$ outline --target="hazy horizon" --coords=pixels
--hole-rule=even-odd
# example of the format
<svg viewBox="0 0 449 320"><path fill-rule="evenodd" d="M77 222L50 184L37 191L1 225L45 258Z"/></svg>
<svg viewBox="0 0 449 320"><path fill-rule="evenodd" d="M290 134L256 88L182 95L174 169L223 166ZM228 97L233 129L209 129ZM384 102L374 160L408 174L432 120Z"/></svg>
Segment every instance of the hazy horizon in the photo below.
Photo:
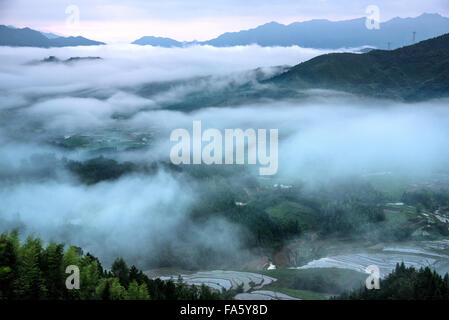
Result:
<svg viewBox="0 0 449 320"><path fill-rule="evenodd" d="M113 1L107 4L102 1L79 1L75 2L46 0L36 3L25 0L3 1L0 5L0 15L3 24L18 27L28 27L45 32L50 32L66 36L82 36L95 40L110 43L131 42L143 36L155 36L172 38L179 41L208 40L227 32L234 32L250 29L273 21L284 24L319 19L338 21L360 18L366 16L366 8L370 5L377 5L380 9L380 21L384 22L396 17L406 18L419 16L424 13L437 13L449 17L449 7L444 0L434 0L423 3L419 1L408 1L406 6L403 0L386 2L365 0L355 0L347 1L344 6L338 1L333 0L327 1L284 1L273 3L266 1L238 3L234 1L225 2L219 1L205 3L200 0L187 3L180 3L173 1L153 1L149 3L141 1L134 1L124 4ZM72 11L65 13L70 6L76 6L79 10L79 24L67 24L66 21Z"/></svg>

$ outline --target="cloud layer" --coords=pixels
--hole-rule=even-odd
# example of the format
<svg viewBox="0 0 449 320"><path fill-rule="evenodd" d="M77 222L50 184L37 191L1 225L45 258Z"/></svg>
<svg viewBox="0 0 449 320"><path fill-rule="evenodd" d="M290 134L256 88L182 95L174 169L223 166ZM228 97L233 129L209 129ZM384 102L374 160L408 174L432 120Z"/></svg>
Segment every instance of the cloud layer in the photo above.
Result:
<svg viewBox="0 0 449 320"><path fill-rule="evenodd" d="M234 83L258 83L253 68L261 67L265 76L277 72L272 66L295 64L325 52L298 48L261 48L256 46L229 48L194 47L183 49L168 49L132 46L106 46L95 48L65 48L59 49L1 48L0 59L5 62L0 67L0 91L5 98L0 101L0 197L2 201L0 216L2 230L17 226L41 235L47 240L63 241L81 246L109 263L114 256L122 255L144 267L161 258L165 247L170 247L182 257L182 251L212 248L222 253L235 256L240 249L240 237L244 231L224 220L214 219L201 224L193 223L187 216L188 211L200 201L201 185L184 175L161 169L152 175L137 173L112 181L90 185L80 184L59 162L64 158L83 160L93 157L84 149L66 149L58 147L53 141L75 135L105 135L118 131L149 134L151 138L148 148L127 150L109 155L117 159L149 164L168 160L171 145L169 139L171 130L178 128L191 130L192 120L201 120L204 128L279 129L280 139L278 180L314 182L340 177L390 171L413 175L447 168L449 157L446 145L449 138L449 112L446 101L431 101L413 104L365 99L335 92L309 91L304 99L244 103L239 105L202 108L189 112L162 109L164 100L182 100L196 90L209 90L215 95ZM74 56L100 56L103 60L83 61L70 65L64 64L35 63L50 55L64 59ZM257 168L248 167L248 172L257 175ZM145 94L140 94L142 86L146 88Z"/></svg>

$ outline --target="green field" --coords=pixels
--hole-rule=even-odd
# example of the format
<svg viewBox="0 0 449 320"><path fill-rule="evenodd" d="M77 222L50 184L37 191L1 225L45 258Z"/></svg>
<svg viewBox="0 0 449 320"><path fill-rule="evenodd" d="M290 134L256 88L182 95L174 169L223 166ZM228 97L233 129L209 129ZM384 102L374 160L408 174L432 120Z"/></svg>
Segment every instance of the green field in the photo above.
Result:
<svg viewBox="0 0 449 320"><path fill-rule="evenodd" d="M305 290L298 290L286 288L282 288L270 285L263 288L265 290L270 290L270 291L282 293L292 297L304 300L323 300L327 298L326 296L313 292Z"/></svg>
<svg viewBox="0 0 449 320"><path fill-rule="evenodd" d="M281 269L258 271L260 273L277 279L278 280L262 289L266 290L270 290L283 293L301 299L324 299L329 296L336 295L355 288L359 288L366 278L365 274L350 270L335 268L318 268L314 269Z"/></svg>
<svg viewBox="0 0 449 320"><path fill-rule="evenodd" d="M314 211L310 208L295 202L289 201L284 201L278 205L268 208L264 211L273 219L275 219L286 225L297 223L301 230L311 229L316 226L316 215L314 215Z"/></svg>

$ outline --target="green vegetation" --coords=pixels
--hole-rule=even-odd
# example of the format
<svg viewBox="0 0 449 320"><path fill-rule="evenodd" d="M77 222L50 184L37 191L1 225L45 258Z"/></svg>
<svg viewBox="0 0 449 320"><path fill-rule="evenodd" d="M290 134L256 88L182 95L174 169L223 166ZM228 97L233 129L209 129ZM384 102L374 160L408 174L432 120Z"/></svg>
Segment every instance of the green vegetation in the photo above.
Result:
<svg viewBox="0 0 449 320"><path fill-rule="evenodd" d="M449 92L449 77L446 71L449 65L449 33L438 37L423 41L417 44L400 48L392 51L374 50L364 54L342 53L335 53L322 55L293 67L288 71L269 81L278 84L285 88L296 89L318 88L339 90L376 97L410 100L422 100L447 96Z"/></svg>
<svg viewBox="0 0 449 320"><path fill-rule="evenodd" d="M191 215L194 220L204 221L212 216L224 218L246 229L245 236L242 240L246 248L253 249L264 248L270 250L277 250L291 240L299 237L306 232L315 232L322 237L334 237L339 236L351 239L367 238L389 240L405 239L411 232L404 233L402 225L390 226L382 205L385 201L385 196L366 182L356 179L332 182L325 186L311 190L303 190L301 182L297 182L287 188L274 187L275 183L263 183L247 174L243 171L238 177L226 175L227 169L213 168L183 168L184 172L191 175L193 179L201 184L200 197L197 206L192 209Z"/></svg>
<svg viewBox="0 0 449 320"><path fill-rule="evenodd" d="M265 210L269 217L277 221L285 228L291 225L293 229L299 232L300 230L304 231L304 230L316 228L317 224L316 218L317 218L314 214L313 209L310 208L298 203L290 201L285 201L275 206L270 207Z"/></svg>
<svg viewBox="0 0 449 320"><path fill-rule="evenodd" d="M280 292L300 298L305 299L311 299L322 298L327 295L332 294L337 294L342 293L350 288L358 288L361 284L366 279L366 275L355 271L336 268L318 268L314 269L283 269L267 270L260 273L276 278L277 281L265 287L264 290L271 290ZM284 290L294 290L289 293Z"/></svg>
<svg viewBox="0 0 449 320"><path fill-rule="evenodd" d="M383 195L385 196L386 200L393 202L400 201L403 193L407 191L407 187L412 184L420 181L420 179L425 179L425 177L410 177L406 173L402 174L388 174L369 176L363 178L366 182L373 186L377 190L381 190Z"/></svg>
<svg viewBox="0 0 449 320"><path fill-rule="evenodd" d="M423 190L409 191L405 192L402 197L402 201L407 204L432 211L434 211L444 206L445 207L449 206L449 190L440 190L436 191L421 189Z"/></svg>
<svg viewBox="0 0 449 320"><path fill-rule="evenodd" d="M385 210L385 216L388 222L389 223L395 226L399 226L407 222L408 221L408 217L406 213L402 211L395 211Z"/></svg>
<svg viewBox="0 0 449 320"><path fill-rule="evenodd" d="M0 300L6 299L13 300L59 300L63 299L74 300L146 300L150 299L159 300L208 300L228 298L235 292L218 292L203 285L201 287L186 285L180 277L177 282L150 279L133 265L130 269L121 257L114 262L110 271L104 270L99 260L95 257L88 253L84 255L81 249L72 246L64 250L64 244L51 243L45 248L41 239L30 236L21 244L17 231L0 234ZM80 270L80 289L67 289L65 285L66 278L70 275L65 273L66 267L70 265L78 266Z"/></svg>
<svg viewBox="0 0 449 320"><path fill-rule="evenodd" d="M81 181L87 184L94 184L102 181L118 179L118 178L135 170L136 166L130 162L120 163L112 159L107 159L102 156L97 158L91 159L84 162L72 161L67 161L66 166L68 169L79 177Z"/></svg>
<svg viewBox="0 0 449 320"><path fill-rule="evenodd" d="M151 140L151 135L147 133L136 133L128 131L124 129L107 129L100 132L93 132L71 135L73 136L57 137L53 138L50 142L55 145L67 149L80 149L94 155L98 155L104 153L114 153L122 151L135 150L146 148ZM115 113L112 118L118 119L125 116Z"/></svg>
<svg viewBox="0 0 449 320"><path fill-rule="evenodd" d="M305 290L299 290L287 288L282 288L273 286L269 286L269 287L264 288L264 290L270 290L270 291L282 293L292 297L304 300L324 300L325 298L323 295L313 292Z"/></svg>
<svg viewBox="0 0 449 320"><path fill-rule="evenodd" d="M321 233L324 235L329 235L336 234L341 236L346 235L350 237L355 237L370 230L373 226L373 224L379 223L385 220L385 215L381 207L375 206L371 206L356 200L351 201L335 202L328 203L324 208L321 217Z"/></svg>
<svg viewBox="0 0 449 320"><path fill-rule="evenodd" d="M256 178L244 167L214 166L175 166L164 163L149 165L121 162L103 157L98 157L86 161L60 160L52 157L44 161L52 163L52 167L66 167L83 183L91 184L118 179L133 173L152 175L162 168L175 176L180 175L192 182L190 187L198 199L189 210L186 216L194 225L200 227L217 218L232 224L239 232L242 255L225 255L207 245L193 248L185 247L181 256L178 250L169 246L156 255L152 262L152 267L166 267L175 266L188 270L195 270L226 265L239 265L246 254L248 259L252 253L273 256L293 240L313 235L317 240L335 239L351 241L383 242L428 239L435 239L449 235L448 223L445 219L449 202L449 193L447 189L435 190L419 189L412 191L401 184L396 185L384 193L382 187L387 181L375 183L365 178L354 178L332 181L312 189L304 188L302 182L292 178L281 188L281 182L274 179L265 180ZM311 252L295 253L296 263L301 264L327 254L321 249L312 248ZM391 201L401 201L406 204L388 203ZM12 225L7 228L14 228L20 225Z"/></svg>
<svg viewBox="0 0 449 320"><path fill-rule="evenodd" d="M449 275L447 274L443 277L428 268L416 270L414 267L406 267L403 262L401 265L398 264L393 272L387 276L384 280L380 280L380 290L369 290L364 287L354 291L340 295L337 299L362 300L445 300L449 299Z"/></svg>
<svg viewBox="0 0 449 320"><path fill-rule="evenodd" d="M274 180L259 180L250 175L242 168L240 172L232 174L228 167L211 166L206 168L202 167L181 167L180 172L191 176L191 180L196 182L201 186L198 190L199 200L190 213L190 217L199 224L213 217L223 218L243 229L241 241L244 248L270 255L275 253L290 242L303 236L313 234L324 240L331 238L350 241L387 242L403 241L412 239L429 238L437 239L448 232L447 225L435 218L428 228L429 217L419 214L415 205L399 205L389 204L389 200L400 201L407 193L398 194L397 198L391 198L391 193L384 194L382 189L375 188L369 180L354 178L330 182L323 186L312 189L303 188L301 182L291 180L288 188L280 188ZM209 267L200 261L211 261L215 259L211 252L202 252L202 256L195 259L197 267ZM441 196L435 196L434 206L444 206L447 200ZM296 253L297 263L303 263L301 257ZM309 255L308 258L319 258L320 255ZM228 263L233 258L227 258ZM416 234L414 232L423 229ZM224 264L227 260L221 260Z"/></svg>
<svg viewBox="0 0 449 320"><path fill-rule="evenodd" d="M89 144L89 140L88 137L80 136L73 136L63 140L60 144L60 146L67 148L72 148L83 147Z"/></svg>

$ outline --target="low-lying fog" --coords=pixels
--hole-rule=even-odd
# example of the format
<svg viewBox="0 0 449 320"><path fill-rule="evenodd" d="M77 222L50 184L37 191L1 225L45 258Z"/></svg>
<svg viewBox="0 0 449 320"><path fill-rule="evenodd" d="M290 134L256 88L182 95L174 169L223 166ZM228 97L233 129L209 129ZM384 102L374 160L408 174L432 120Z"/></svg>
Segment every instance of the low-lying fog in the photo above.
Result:
<svg viewBox="0 0 449 320"><path fill-rule="evenodd" d="M186 219L186 212L199 199L198 192L201 188L184 176L161 169L156 175L132 174L116 180L90 185L81 184L63 167L53 166L53 162L64 158L81 160L89 158L89 152L59 148L51 141L75 135L87 135L113 129L149 133L152 137L148 148L120 152L106 156L141 164L169 160L171 130L182 127L191 131L193 120L201 120L204 128L279 129L279 170L275 178L310 182L325 181L330 178L389 171L411 174L431 172L448 168L449 115L448 100L431 101L413 104L366 99L336 92L312 91L301 101L282 100L203 108L190 112L164 110L159 102L168 99L181 101L186 93L195 89L195 85L189 86L189 79L211 75L203 84L205 89L215 93L232 83L257 82L253 69L261 67L266 77L280 71L269 67L295 64L327 52L296 47L284 48L263 48L256 46L228 48L197 47L169 49L133 46L89 47L46 49L24 48L0 48L0 87L0 232L21 226L23 235L33 232L47 240L60 241L80 246L110 263L113 257L122 256L145 267L154 253L161 254L164 246L179 248L200 246L236 255L240 247L239 238L243 230L223 220L213 219L199 226ZM68 63L38 62L49 56L61 58L98 56L103 59ZM137 88L167 81L175 81L171 86L155 86L154 94L139 95ZM117 113L127 113L127 117L116 117Z"/></svg>

